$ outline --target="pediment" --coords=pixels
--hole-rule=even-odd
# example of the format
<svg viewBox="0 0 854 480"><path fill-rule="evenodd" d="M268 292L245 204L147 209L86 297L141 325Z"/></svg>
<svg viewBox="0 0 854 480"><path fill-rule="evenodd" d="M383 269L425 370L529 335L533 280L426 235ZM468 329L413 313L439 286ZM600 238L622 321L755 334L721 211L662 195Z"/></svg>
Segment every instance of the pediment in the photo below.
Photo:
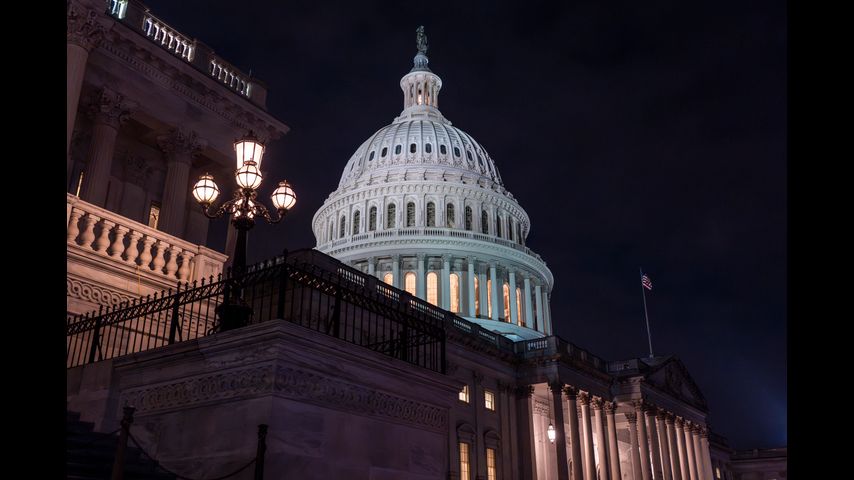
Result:
<svg viewBox="0 0 854 480"><path fill-rule="evenodd" d="M689 374L687 369L681 361L676 358L672 358L653 368L646 376L646 382L663 391L683 401L701 408L707 411L707 403L702 393L696 383Z"/></svg>

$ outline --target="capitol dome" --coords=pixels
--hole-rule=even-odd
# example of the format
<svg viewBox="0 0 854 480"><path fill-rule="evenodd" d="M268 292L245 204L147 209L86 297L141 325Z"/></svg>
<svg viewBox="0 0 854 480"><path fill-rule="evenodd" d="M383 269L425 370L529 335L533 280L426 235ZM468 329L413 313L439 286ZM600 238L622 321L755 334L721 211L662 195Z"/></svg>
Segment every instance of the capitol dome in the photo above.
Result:
<svg viewBox="0 0 854 480"><path fill-rule="evenodd" d="M312 223L317 242L317 249L423 299L515 340L536 338L552 334L549 301L554 278L540 257L524 244L531 227L527 213L504 186L494 160L476 140L446 119L438 109L438 96L443 81L427 67L426 42L420 44L412 70L399 81L404 94L404 110L391 123L377 131L358 147L344 168L338 187L317 211Z"/></svg>

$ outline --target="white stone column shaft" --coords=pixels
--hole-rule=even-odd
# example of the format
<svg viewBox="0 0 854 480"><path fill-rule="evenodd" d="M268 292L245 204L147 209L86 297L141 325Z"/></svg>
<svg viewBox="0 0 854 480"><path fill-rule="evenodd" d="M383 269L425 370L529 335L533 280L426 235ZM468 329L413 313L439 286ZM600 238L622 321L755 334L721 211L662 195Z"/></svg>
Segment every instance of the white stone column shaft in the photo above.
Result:
<svg viewBox="0 0 854 480"><path fill-rule="evenodd" d="M684 429L684 434L687 458L688 460L688 466L690 474L690 480L700 480L697 467L692 433L691 430L693 425L687 424Z"/></svg>
<svg viewBox="0 0 854 480"><path fill-rule="evenodd" d="M122 96L106 88L98 93L90 111L93 117L92 137L88 157L88 163L81 193L81 197L90 203L103 207L106 202L106 193L113 159L115 143L119 128L123 122L130 114L130 109L135 106L130 102L125 102Z"/></svg>
<svg viewBox="0 0 854 480"><path fill-rule="evenodd" d="M554 411L555 443L557 475L558 480L569 480L566 440L565 424L562 395L564 385L558 382L554 382L549 385L553 399Z"/></svg>
<svg viewBox="0 0 854 480"><path fill-rule="evenodd" d="M474 263L474 257L468 257L467 260L468 275L467 276L467 287L468 311L470 317L476 317L475 308L475 291L474 280L475 276Z"/></svg>
<svg viewBox="0 0 854 480"><path fill-rule="evenodd" d="M536 330L545 333L543 305L542 298L541 294L542 290L540 285L536 285L535 288L535 294L534 294L536 306Z"/></svg>
<svg viewBox="0 0 854 480"><path fill-rule="evenodd" d="M641 480L637 477L643 477L643 468L641 464L639 448L640 444L637 416L636 412L626 412L625 415L629 425L631 450L632 480Z"/></svg>
<svg viewBox="0 0 854 480"><path fill-rule="evenodd" d="M524 287L523 302L525 310L525 326L532 329L534 324L533 313L531 283L530 278L526 275L524 278Z"/></svg>
<svg viewBox="0 0 854 480"><path fill-rule="evenodd" d="M518 314L517 298L516 293L516 279L514 270L510 269L508 275L510 295L509 297L510 313L510 317L509 321L515 325L520 325L520 320Z"/></svg>
<svg viewBox="0 0 854 480"><path fill-rule="evenodd" d="M392 255L392 264L393 286L396 288L401 289L402 285L403 285L401 277L400 266L401 259L399 255Z"/></svg>
<svg viewBox="0 0 854 480"><path fill-rule="evenodd" d="M652 471L654 480L663 480L662 467L662 461L659 446L659 438L656 426L656 411L654 408L646 409L645 413L648 430L648 435L652 457Z"/></svg>
<svg viewBox="0 0 854 480"><path fill-rule="evenodd" d="M451 301L450 296L450 255L442 255L443 265L441 279L441 295L440 304L442 309L450 310Z"/></svg>
<svg viewBox="0 0 854 480"><path fill-rule="evenodd" d="M714 479L712 465L710 455L710 450L708 438L708 430L705 428L703 428L700 433L700 444L702 453L703 461L705 472L706 477L710 480Z"/></svg>
<svg viewBox="0 0 854 480"><path fill-rule="evenodd" d="M638 434L638 438L640 453L642 480L652 480L652 471L650 461L650 456L645 417L643 406L640 402L635 402L634 406L637 416Z"/></svg>
<svg viewBox="0 0 854 480"><path fill-rule="evenodd" d="M704 474L705 473L705 469L699 435L697 426L695 425L691 430L691 436L693 447L695 466L697 473L697 478L700 480L712 480L706 478Z"/></svg>
<svg viewBox="0 0 854 480"><path fill-rule="evenodd" d="M499 303L499 290L498 286L499 282L497 275L497 266L495 263L491 263L490 266L489 271L491 283L491 292L492 300L491 304L492 308L492 312L491 319L498 321L500 316Z"/></svg>
<svg viewBox="0 0 854 480"><path fill-rule="evenodd" d="M673 479L676 480L683 480L682 474L681 463L682 452L680 450L678 446L678 441L676 440L674 418L672 414L667 416L665 421L669 447L671 458L671 464Z"/></svg>
<svg viewBox="0 0 854 480"><path fill-rule="evenodd" d="M680 468L683 480L692 480L691 472L689 464L687 448L685 440L686 439L684 427L684 421L680 418L675 419L675 435L679 456Z"/></svg>
<svg viewBox="0 0 854 480"><path fill-rule="evenodd" d="M96 11L83 7L76 3L71 3L67 11L67 150L67 181L73 168L70 153L70 146L76 119L81 91L87 63L89 52L98 46L103 39L104 29L97 21L98 15Z"/></svg>
<svg viewBox="0 0 854 480"><path fill-rule="evenodd" d="M608 459L609 453L607 448L608 444L606 438L604 413L602 400L597 398L592 401L595 418L597 449L599 461L598 464L599 480L610 480L610 469Z"/></svg>
<svg viewBox="0 0 854 480"><path fill-rule="evenodd" d="M567 394L567 413L569 422L570 436L570 450L571 480L583 480L583 461L579 423L577 401L576 401L578 392L576 388L570 386L565 388L564 392Z"/></svg>
<svg viewBox="0 0 854 480"><path fill-rule="evenodd" d="M611 480L621 480L622 478L619 454L619 447L617 441L616 422L615 417L616 405L612 402L605 402L606 426L608 433L608 456Z"/></svg>
<svg viewBox="0 0 854 480"><path fill-rule="evenodd" d="M421 299L426 301L426 279L425 262L426 258L424 254L418 254L416 258L417 258L417 268L416 291L416 296Z"/></svg>
<svg viewBox="0 0 854 480"><path fill-rule="evenodd" d="M590 413L590 399L589 395L585 393L581 393L578 397L581 405L584 454L585 480L597 480L594 451L592 425Z"/></svg>
<svg viewBox="0 0 854 480"><path fill-rule="evenodd" d="M671 468L671 455L668 441L667 430L665 422L666 416L666 412L659 410L656 416L657 423L658 441L660 449L662 464L662 472L664 480L673 480Z"/></svg>
<svg viewBox="0 0 854 480"><path fill-rule="evenodd" d="M488 313L489 313L488 300L488 288L487 275L484 271L478 274L479 290L480 296L479 294L480 318L489 318Z"/></svg>

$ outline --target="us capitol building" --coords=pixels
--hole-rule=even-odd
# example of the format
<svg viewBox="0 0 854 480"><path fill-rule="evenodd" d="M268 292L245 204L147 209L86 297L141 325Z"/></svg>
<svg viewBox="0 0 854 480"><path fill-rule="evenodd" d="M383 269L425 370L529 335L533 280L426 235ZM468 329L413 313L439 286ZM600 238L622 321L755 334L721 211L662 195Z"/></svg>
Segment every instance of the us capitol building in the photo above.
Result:
<svg viewBox="0 0 854 480"><path fill-rule="evenodd" d="M132 478L214 478L237 472L227 478L530 480L741 480L786 478L785 449L735 452L708 425L709 409L700 388L676 356L609 361L554 335L550 300L555 280L545 261L525 243L532 226L524 209L505 187L492 157L476 140L447 120L438 108L442 79L428 67L426 34L419 27L413 68L400 79L404 108L391 123L367 137L345 165L338 185L313 216L317 247L291 252L232 274L226 267L228 256L204 246L209 222L189 195L198 176L234 177L234 140L251 131L267 144L287 133L288 127L266 110L267 85L237 69L198 40L186 36L136 1L73 0L67 4L68 51L67 344L68 478L104 478L112 461L117 429L128 431L128 454L115 463L129 472L153 472ZM252 312L241 328L220 329L225 307L235 300ZM266 445L260 446L260 425L265 425Z"/></svg>

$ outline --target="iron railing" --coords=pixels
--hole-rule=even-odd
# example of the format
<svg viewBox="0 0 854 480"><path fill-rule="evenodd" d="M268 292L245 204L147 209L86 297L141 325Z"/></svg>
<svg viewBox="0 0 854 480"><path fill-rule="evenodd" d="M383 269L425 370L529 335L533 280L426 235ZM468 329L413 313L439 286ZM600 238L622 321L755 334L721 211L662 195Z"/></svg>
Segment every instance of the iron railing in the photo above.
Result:
<svg viewBox="0 0 854 480"><path fill-rule="evenodd" d="M437 372L445 372L445 317L453 315L314 250L300 250L248 267L243 275L233 276L230 271L218 277L181 285L174 292L170 290L92 313L68 317L66 327L68 368L195 339L216 333L220 308L236 289L242 300L251 310L249 324L281 319Z"/></svg>

